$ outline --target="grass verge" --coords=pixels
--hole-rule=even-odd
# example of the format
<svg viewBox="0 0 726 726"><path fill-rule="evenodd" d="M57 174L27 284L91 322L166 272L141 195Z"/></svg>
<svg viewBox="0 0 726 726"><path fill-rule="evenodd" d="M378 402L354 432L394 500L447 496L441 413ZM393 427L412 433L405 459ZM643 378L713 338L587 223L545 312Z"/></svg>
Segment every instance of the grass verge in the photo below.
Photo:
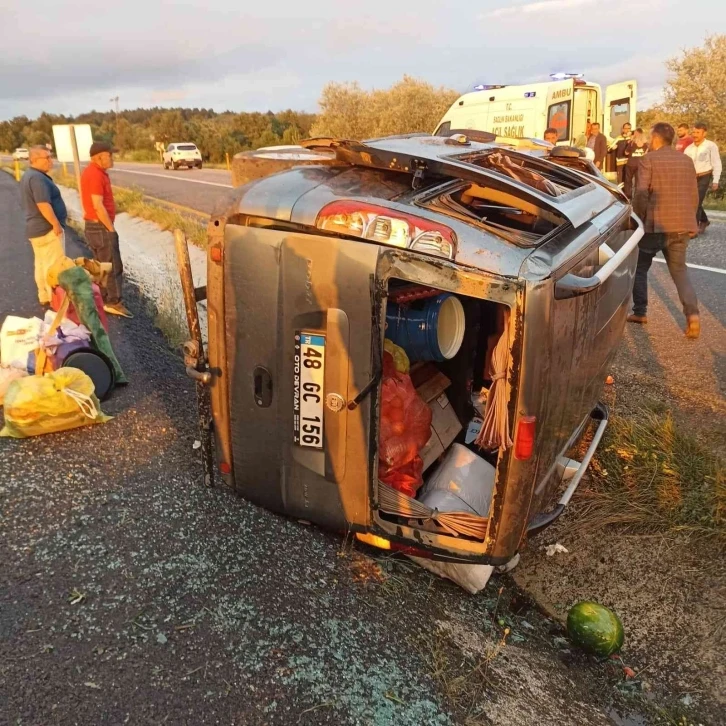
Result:
<svg viewBox="0 0 726 726"><path fill-rule="evenodd" d="M707 196L704 202L704 208L708 210L722 211L726 211L726 199L721 199L717 200Z"/></svg>
<svg viewBox="0 0 726 726"><path fill-rule="evenodd" d="M669 410L640 409L625 416L612 415L604 440L592 464L589 488L577 493L582 503L578 526L597 529L612 525L639 532L680 532L717 539L726 542L726 464L694 436L677 425Z"/></svg>

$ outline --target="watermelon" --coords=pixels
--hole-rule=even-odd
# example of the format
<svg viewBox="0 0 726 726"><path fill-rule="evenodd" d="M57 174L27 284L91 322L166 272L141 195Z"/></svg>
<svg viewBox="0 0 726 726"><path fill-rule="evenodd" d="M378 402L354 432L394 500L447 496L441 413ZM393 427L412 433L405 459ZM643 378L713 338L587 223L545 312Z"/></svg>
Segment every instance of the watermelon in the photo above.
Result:
<svg viewBox="0 0 726 726"><path fill-rule="evenodd" d="M591 601L583 601L577 603L569 610L567 618L567 632L572 642L590 653L604 657L608 656L618 651L623 646L624 634L622 623L616 614L606 607Z"/></svg>

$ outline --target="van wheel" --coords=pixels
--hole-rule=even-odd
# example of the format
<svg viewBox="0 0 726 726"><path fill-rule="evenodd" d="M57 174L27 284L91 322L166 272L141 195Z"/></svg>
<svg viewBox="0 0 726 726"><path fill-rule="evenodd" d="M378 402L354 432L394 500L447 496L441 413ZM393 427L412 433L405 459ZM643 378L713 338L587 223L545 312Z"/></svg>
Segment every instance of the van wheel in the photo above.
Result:
<svg viewBox="0 0 726 726"><path fill-rule="evenodd" d="M171 164L171 168L174 170L178 170L179 167L177 163L172 161Z"/></svg>

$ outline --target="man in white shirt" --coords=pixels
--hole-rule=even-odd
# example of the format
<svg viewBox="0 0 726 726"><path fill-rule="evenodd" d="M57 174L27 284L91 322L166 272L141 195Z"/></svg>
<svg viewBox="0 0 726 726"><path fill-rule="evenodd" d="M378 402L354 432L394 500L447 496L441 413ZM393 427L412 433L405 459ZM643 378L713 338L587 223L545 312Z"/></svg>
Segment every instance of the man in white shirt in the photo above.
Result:
<svg viewBox="0 0 726 726"><path fill-rule="evenodd" d="M720 153L717 145L706 138L708 129L705 123L699 122L694 125L693 135L693 143L687 146L684 153L692 159L696 169L699 197L699 204L697 218L699 226L699 234L703 234L710 223L702 205L708 190L716 191L718 189L722 168Z"/></svg>

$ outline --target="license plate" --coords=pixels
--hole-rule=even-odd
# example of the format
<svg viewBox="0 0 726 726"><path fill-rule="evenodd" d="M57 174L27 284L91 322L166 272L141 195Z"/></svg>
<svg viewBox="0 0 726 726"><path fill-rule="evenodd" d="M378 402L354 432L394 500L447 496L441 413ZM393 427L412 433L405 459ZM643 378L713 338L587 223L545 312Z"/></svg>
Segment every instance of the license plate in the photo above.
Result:
<svg viewBox="0 0 726 726"><path fill-rule="evenodd" d="M312 333L300 332L295 335L294 384L294 441L298 446L318 449L322 449L324 444L323 437L324 374L325 366L325 336Z"/></svg>

